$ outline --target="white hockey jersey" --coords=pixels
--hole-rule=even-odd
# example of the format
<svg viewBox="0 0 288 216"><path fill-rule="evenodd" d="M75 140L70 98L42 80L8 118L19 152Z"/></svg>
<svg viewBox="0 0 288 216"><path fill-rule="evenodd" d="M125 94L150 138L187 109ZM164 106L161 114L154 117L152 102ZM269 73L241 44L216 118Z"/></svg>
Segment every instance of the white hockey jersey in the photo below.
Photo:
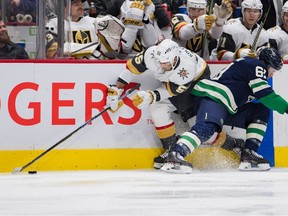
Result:
<svg viewBox="0 0 288 216"><path fill-rule="evenodd" d="M66 20L64 20L64 38L65 42L71 42L83 44L88 43L94 42L98 41L98 37L96 32L95 22L95 18L90 17L88 16L84 16L77 22L72 22L74 21L69 22ZM57 35L58 18L53 18L45 25L49 28L50 32L52 27L54 30L53 34L54 33Z"/></svg>
<svg viewBox="0 0 288 216"><path fill-rule="evenodd" d="M160 66L160 64L156 58L155 60L154 53L157 46L152 46L145 51L141 52L131 59L126 63L126 68L120 75L118 81L126 84L132 81L135 75L140 75L148 71L152 72L155 78L163 84L162 86L156 89L159 93L159 97L157 101L166 99L176 95L185 91L190 86L192 82L197 80L203 73L207 65L205 61L201 57L187 49L182 47L180 49L180 53L179 58L177 62L171 71L164 71Z"/></svg>
<svg viewBox="0 0 288 216"><path fill-rule="evenodd" d="M99 40L97 34L96 23L96 19L88 16L84 16L77 22L72 22L74 21L69 22L66 20L64 20L64 55L70 55L78 59L81 58L98 59L102 58L101 53L97 50L96 50L99 45ZM57 30L58 26L58 18L54 18L50 19L46 26L47 33L50 32L56 35L58 34Z"/></svg>
<svg viewBox="0 0 288 216"><path fill-rule="evenodd" d="M288 60L288 33L285 31L279 26L275 26L267 30L267 31L269 35L269 40L271 47L275 48L279 52L281 56L284 60Z"/></svg>
<svg viewBox="0 0 288 216"><path fill-rule="evenodd" d="M244 25L242 19L243 18L237 18L235 19L230 19L226 25L224 25L223 33L218 42L217 49L217 58L220 60L235 60L234 55L235 51L240 48L251 48L252 45L255 40L256 36L257 33L260 26L257 24L251 29L247 29ZM256 49L262 46L266 46L268 44L269 40L268 34L266 30L262 29L257 42L256 45Z"/></svg>

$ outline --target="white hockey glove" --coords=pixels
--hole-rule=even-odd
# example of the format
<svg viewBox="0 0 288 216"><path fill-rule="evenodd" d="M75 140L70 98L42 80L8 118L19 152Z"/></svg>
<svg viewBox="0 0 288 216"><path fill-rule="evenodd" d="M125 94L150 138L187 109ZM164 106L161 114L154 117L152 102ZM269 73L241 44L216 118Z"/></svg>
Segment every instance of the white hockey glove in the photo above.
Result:
<svg viewBox="0 0 288 216"><path fill-rule="evenodd" d="M140 109L142 109L155 102L156 98L155 93L152 91L149 90L145 91L138 91L135 95L132 100L134 105L135 106Z"/></svg>
<svg viewBox="0 0 288 216"><path fill-rule="evenodd" d="M109 106L112 111L116 111L119 107L118 108L119 98L123 91L123 89L120 89L115 86L110 86L108 89L106 101L106 105Z"/></svg>
<svg viewBox="0 0 288 216"><path fill-rule="evenodd" d="M148 15L150 20L153 21L155 19L154 14L155 10L155 6L151 0L143 0L143 2L145 6L145 14Z"/></svg>
<svg viewBox="0 0 288 216"><path fill-rule="evenodd" d="M257 57L257 53L256 52L252 52L251 49L247 48L240 48L236 50L234 56L235 60L236 59L244 57L248 57L246 56L250 57L255 58Z"/></svg>
<svg viewBox="0 0 288 216"><path fill-rule="evenodd" d="M222 26L222 25L226 24L227 21L231 15L233 11L233 9L229 0L222 0L222 2L220 6L215 3L213 10L214 15L217 17L216 22L215 22L218 26Z"/></svg>
<svg viewBox="0 0 288 216"><path fill-rule="evenodd" d="M196 31L210 30L215 22L216 18L217 17L213 14L211 15L202 15L194 19L194 26Z"/></svg>
<svg viewBox="0 0 288 216"><path fill-rule="evenodd" d="M124 25L131 28L142 29L143 27L143 20L142 22L144 15L145 5L143 5L141 1L133 1L127 11L127 13L123 22Z"/></svg>

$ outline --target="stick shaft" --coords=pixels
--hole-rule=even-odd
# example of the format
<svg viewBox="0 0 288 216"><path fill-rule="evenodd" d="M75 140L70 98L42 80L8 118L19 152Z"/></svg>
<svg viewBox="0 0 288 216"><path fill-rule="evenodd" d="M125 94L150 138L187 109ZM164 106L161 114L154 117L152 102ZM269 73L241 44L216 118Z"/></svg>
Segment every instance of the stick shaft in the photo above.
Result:
<svg viewBox="0 0 288 216"><path fill-rule="evenodd" d="M18 173L22 171L28 167L41 158L53 149L65 141L69 138L87 125L94 120L100 116L105 112L110 109L110 106L104 108L101 112L91 118L83 124L76 129L60 140L52 146L39 155L35 158L23 166L19 169L14 169L14 172L18 172ZM118 99L121 100L127 97L127 96L141 86L140 85L139 83L132 88L126 91L127 92Z"/></svg>
<svg viewBox="0 0 288 216"><path fill-rule="evenodd" d="M77 50L70 53L73 54L74 54L78 52L88 48L97 44L99 44L98 40L97 42L94 42Z"/></svg>
<svg viewBox="0 0 288 216"><path fill-rule="evenodd" d="M272 2L268 1L269 2L269 6L268 9L265 14L263 19L260 24L259 28L256 34L255 38L251 47L251 51L254 52L255 52L257 47L256 46L257 43L260 35L265 23L269 13L271 7L271 3Z"/></svg>
<svg viewBox="0 0 288 216"><path fill-rule="evenodd" d="M206 29L203 35L202 48L200 55L203 59L204 58L204 54L207 47L206 45L207 41L206 43L207 40L208 32ZM212 14L213 4L213 0L211 0L209 6L208 11L208 15L211 15Z"/></svg>

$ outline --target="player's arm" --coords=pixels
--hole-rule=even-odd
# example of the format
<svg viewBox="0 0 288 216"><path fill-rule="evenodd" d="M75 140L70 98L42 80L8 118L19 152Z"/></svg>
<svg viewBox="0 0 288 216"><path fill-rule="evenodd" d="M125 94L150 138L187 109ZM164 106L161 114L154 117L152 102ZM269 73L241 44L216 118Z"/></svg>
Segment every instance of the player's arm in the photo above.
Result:
<svg viewBox="0 0 288 216"><path fill-rule="evenodd" d="M249 84L250 87L254 94L258 100L260 102L266 106L267 107L281 114L284 114L288 109L288 104L286 100L279 95L275 93L275 92L272 88L268 83L266 79L267 73L265 69L259 66L255 66L254 69L249 70L248 75L248 79L250 79Z"/></svg>
<svg viewBox="0 0 288 216"><path fill-rule="evenodd" d="M258 99L260 102L269 108L273 110L279 112L277 113L284 114L286 112L288 115L288 104L286 100L279 95L272 91L273 92L263 97Z"/></svg>
<svg viewBox="0 0 288 216"><path fill-rule="evenodd" d="M121 73L119 76L115 85L111 85L108 89L106 103L108 105L111 107L111 110L115 111L120 108L121 104L119 104L119 100L118 100L121 95L123 91L123 88L134 79L134 77L143 73L147 70L146 64L145 63L144 56L147 50L146 50L142 52L141 52L136 55L131 59L127 61L126 66L126 67Z"/></svg>
<svg viewBox="0 0 288 216"><path fill-rule="evenodd" d="M196 18L193 23L189 23L185 21L185 15L177 14L171 19L172 33L174 37L184 41L188 40L192 38L197 34L202 33L206 30L210 30L212 27L216 19L216 15L203 15Z"/></svg>
<svg viewBox="0 0 288 216"><path fill-rule="evenodd" d="M213 13L216 17L216 19L215 23L211 29L209 31L209 36L215 39L219 39L223 32L223 25L227 23L227 21L230 17L233 11L232 5L231 4L229 0L222 0L222 2L220 6L217 4L216 3L214 4Z"/></svg>
<svg viewBox="0 0 288 216"><path fill-rule="evenodd" d="M188 89L191 83L184 85L178 85L174 83L170 82L167 82L160 87L154 90L140 91L139 90L133 98L133 103L137 108L142 109L147 106L159 101L164 100L182 93Z"/></svg>
<svg viewBox="0 0 288 216"><path fill-rule="evenodd" d="M184 16L187 16L182 14L181 14L177 14L173 16L171 20L171 24L172 34L174 38L179 39L184 41L194 37L197 33L197 32L193 27L193 23L190 23L186 22Z"/></svg>

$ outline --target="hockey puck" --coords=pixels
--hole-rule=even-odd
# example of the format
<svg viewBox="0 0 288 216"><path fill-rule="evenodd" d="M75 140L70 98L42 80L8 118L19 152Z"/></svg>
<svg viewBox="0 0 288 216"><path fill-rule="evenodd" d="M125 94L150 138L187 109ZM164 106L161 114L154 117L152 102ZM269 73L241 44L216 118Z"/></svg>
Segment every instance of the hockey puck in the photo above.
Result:
<svg viewBox="0 0 288 216"><path fill-rule="evenodd" d="M28 171L28 174L37 174L37 171Z"/></svg>

